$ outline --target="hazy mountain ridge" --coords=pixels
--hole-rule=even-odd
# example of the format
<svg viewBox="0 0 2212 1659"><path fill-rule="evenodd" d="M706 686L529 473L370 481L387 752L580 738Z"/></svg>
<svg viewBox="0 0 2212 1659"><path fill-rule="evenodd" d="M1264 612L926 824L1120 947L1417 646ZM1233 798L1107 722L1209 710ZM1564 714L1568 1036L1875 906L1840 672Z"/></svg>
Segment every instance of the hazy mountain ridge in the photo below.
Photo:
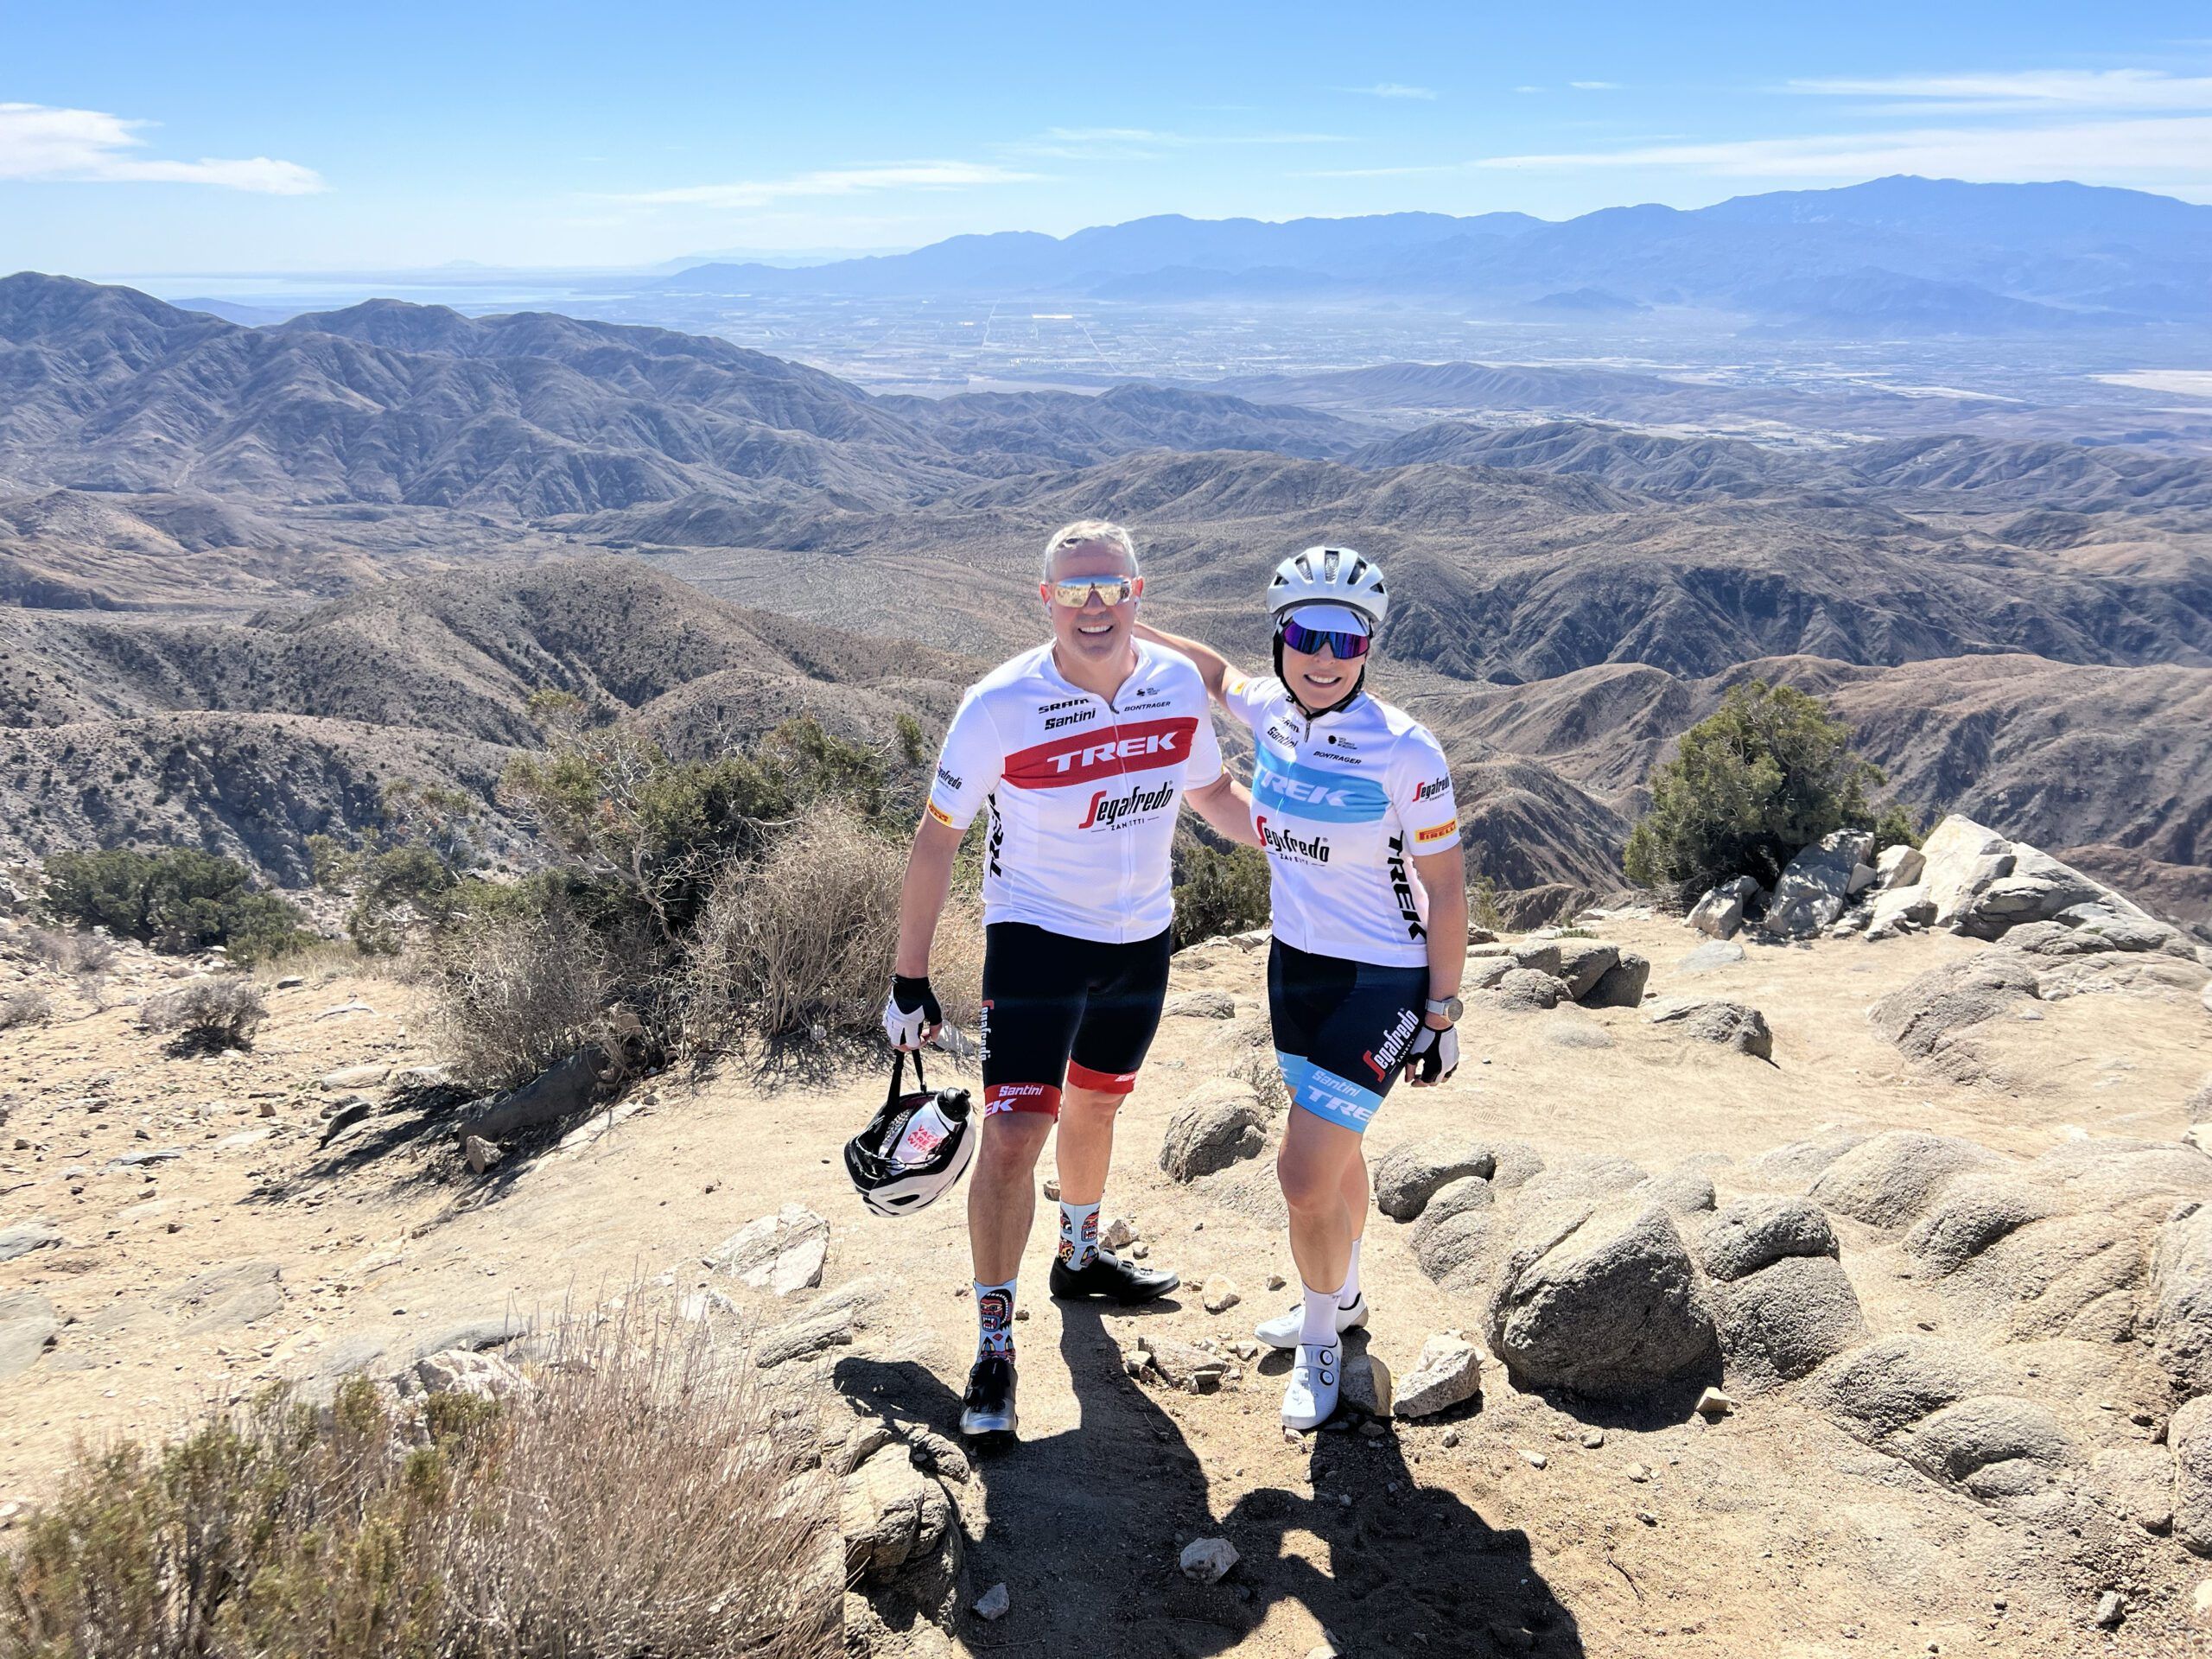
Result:
<svg viewBox="0 0 2212 1659"><path fill-rule="evenodd" d="M1054 294L1159 300L1478 296L1529 303L1594 288L1628 305L1688 305L1739 311L1764 324L1855 334L2036 333L2202 320L2203 274L2212 260L2212 209L2145 193L2067 183L1994 186L1899 175L1840 189L1751 195L1687 212L1654 205L1604 209L1555 224L1514 215L1390 214L1271 225L1164 216L1087 229L1061 239L1029 233L954 238L906 254L793 268L705 264L661 280L662 288L698 294Z"/></svg>

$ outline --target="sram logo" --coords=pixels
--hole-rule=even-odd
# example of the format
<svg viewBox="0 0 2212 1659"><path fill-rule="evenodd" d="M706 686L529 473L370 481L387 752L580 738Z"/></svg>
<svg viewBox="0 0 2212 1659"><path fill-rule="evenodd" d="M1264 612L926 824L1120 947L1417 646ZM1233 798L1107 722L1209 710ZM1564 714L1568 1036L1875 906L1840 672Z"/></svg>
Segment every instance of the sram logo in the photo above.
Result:
<svg viewBox="0 0 2212 1659"><path fill-rule="evenodd" d="M1128 723L1087 734L1054 739L1014 753L1006 761L1003 781L1020 788L1048 788L1093 781L1108 777L1161 769L1188 761L1197 720L1186 716Z"/></svg>

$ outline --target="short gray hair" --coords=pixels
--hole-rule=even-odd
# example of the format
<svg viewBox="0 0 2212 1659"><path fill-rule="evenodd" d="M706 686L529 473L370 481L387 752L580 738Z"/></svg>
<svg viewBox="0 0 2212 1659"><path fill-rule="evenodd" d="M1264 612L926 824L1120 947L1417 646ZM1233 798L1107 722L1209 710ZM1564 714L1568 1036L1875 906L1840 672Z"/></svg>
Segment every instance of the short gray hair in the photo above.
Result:
<svg viewBox="0 0 2212 1659"><path fill-rule="evenodd" d="M1131 575L1139 574L1139 556L1131 534L1120 524L1102 519L1086 518L1071 522L1053 533L1046 544L1040 580L1052 582L1054 563L1058 553L1071 547L1103 543L1118 549L1128 559Z"/></svg>

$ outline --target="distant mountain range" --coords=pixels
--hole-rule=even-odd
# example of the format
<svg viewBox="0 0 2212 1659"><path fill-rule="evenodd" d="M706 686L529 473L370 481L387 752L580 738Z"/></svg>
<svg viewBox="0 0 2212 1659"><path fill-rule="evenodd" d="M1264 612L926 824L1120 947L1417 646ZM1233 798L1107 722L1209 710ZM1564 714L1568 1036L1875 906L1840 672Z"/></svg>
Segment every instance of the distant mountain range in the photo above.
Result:
<svg viewBox="0 0 2212 1659"><path fill-rule="evenodd" d="M1898 175L1839 189L1762 194L1685 212L1656 205L1605 209L1558 224L1508 213L1460 218L1424 213L1268 222L1157 216L1056 238L1027 232L957 237L906 254L837 261L803 269L710 263L660 279L660 289L688 294L1064 296L1151 302L1398 297L1439 302L1477 301L1586 315L1678 306L1738 313L1754 326L1843 336L2037 333L2166 323L2212 324L2212 207L2140 192L2068 183L1993 185Z"/></svg>

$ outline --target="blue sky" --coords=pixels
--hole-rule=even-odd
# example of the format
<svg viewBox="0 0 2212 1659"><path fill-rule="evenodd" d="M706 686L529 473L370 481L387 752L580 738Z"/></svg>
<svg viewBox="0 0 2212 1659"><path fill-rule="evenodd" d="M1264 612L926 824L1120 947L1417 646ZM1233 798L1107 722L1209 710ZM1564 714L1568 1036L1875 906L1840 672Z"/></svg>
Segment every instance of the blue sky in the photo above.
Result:
<svg viewBox="0 0 2212 1659"><path fill-rule="evenodd" d="M1554 219L1627 201L1697 206L1742 193L1839 184L1899 170L1992 181L2071 177L2212 200L2212 12L2198 4L1631 5L47 5L10 0L0 21L0 267L104 273L397 269L466 260L499 264L619 265L716 250L908 247L964 230L1069 230L1167 211L1207 217L1517 209Z"/></svg>

